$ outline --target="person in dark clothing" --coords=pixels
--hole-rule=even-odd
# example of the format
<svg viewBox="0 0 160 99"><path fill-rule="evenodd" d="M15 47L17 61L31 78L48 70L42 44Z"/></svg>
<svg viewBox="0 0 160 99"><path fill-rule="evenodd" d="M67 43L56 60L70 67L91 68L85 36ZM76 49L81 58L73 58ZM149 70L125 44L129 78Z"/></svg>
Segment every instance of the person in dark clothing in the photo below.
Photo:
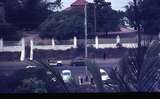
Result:
<svg viewBox="0 0 160 99"><path fill-rule="evenodd" d="M104 52L103 57L104 61L106 58L106 53Z"/></svg>

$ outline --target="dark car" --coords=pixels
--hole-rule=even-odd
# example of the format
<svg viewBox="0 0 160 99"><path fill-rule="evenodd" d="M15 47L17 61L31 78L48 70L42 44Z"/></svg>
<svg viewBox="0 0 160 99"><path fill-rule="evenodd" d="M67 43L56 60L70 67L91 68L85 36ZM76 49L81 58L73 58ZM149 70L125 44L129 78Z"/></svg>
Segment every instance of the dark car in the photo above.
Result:
<svg viewBox="0 0 160 99"><path fill-rule="evenodd" d="M85 62L86 64L86 60L83 58L74 58L76 59L72 60L70 65L73 66L86 66Z"/></svg>

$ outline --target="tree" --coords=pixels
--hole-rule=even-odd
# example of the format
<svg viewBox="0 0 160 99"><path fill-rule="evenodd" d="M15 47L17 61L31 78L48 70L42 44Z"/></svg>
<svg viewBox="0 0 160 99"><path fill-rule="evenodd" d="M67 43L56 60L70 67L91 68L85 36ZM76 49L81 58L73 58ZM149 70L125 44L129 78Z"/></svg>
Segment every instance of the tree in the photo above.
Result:
<svg viewBox="0 0 160 99"><path fill-rule="evenodd" d="M127 5L125 6L126 10L125 15L129 20L129 22L127 23L129 23L131 27L135 27L135 18L133 14L134 10L134 6L132 2L130 2L129 5Z"/></svg>
<svg viewBox="0 0 160 99"><path fill-rule="evenodd" d="M14 26L6 23L4 24L0 24L0 38L3 38L3 40L20 40L22 36L20 33L16 32L17 30L18 29Z"/></svg>
<svg viewBox="0 0 160 99"><path fill-rule="evenodd" d="M106 0L94 0L96 8L96 13L97 23L96 21L97 25L97 32L104 32L115 31L119 30L120 18L118 12L114 10L111 8L111 3L109 2L104 1Z"/></svg>
<svg viewBox="0 0 160 99"><path fill-rule="evenodd" d="M33 68L29 68L21 69L16 71L11 75L7 77L6 78L6 82L3 87L3 90L1 86L1 91L4 90L4 93L62 93L68 92L68 91L67 87L58 71L54 69L47 65L47 63L43 61L37 61L33 60L35 61L27 61L27 63L33 66L33 65L38 67ZM50 72L49 74L46 72ZM6 89L6 92L5 91Z"/></svg>
<svg viewBox="0 0 160 99"><path fill-rule="evenodd" d="M5 23L5 13L4 6L2 1L0 1L0 21L1 25L3 23Z"/></svg>
<svg viewBox="0 0 160 99"><path fill-rule="evenodd" d="M16 92L23 93L47 93L47 89L45 87L45 82L41 80L39 80L36 78L28 78L30 79L26 79L22 80L22 85L18 86L18 88L14 90L16 90Z"/></svg>
<svg viewBox="0 0 160 99"><path fill-rule="evenodd" d="M4 3L2 2L5 2L1 0L0 3L0 38L3 38L5 40L20 40L21 36L21 34L19 34L15 31L17 31L17 28L14 26L10 24L6 23L5 16Z"/></svg>
<svg viewBox="0 0 160 99"><path fill-rule="evenodd" d="M70 11L72 12L56 12L46 20L45 21L45 22L41 24L40 28L41 32L40 36L43 37L45 37L49 38L53 37L60 40L65 39L69 39L74 37L75 36L82 37L84 32L83 17L83 13L81 12L77 13L79 12Z"/></svg>
<svg viewBox="0 0 160 99"><path fill-rule="evenodd" d="M138 59L137 51L135 50L130 51L124 56L120 62L120 66L115 69L112 69L110 76L113 81L114 82L108 83L106 83L111 85L108 85L112 90L113 88L115 92L159 92L159 84L160 78L159 74L160 64L160 55L159 57L160 49L160 45L158 40L154 40L147 49L145 48L143 48L143 56L142 63L141 67L143 67L143 68L139 68L137 64L137 57ZM139 69L141 70L138 70Z"/></svg>
<svg viewBox="0 0 160 99"><path fill-rule="evenodd" d="M159 25L160 19L159 15L160 17L160 12L159 14L160 8L160 1L158 0L153 0L155 1L149 0L143 0L143 2L141 4L141 11L142 25L144 29L145 34L153 35L157 35L160 31L160 27Z"/></svg>
<svg viewBox="0 0 160 99"><path fill-rule="evenodd" d="M40 27L41 32L40 36L43 37L49 37L49 38L53 37L57 39L69 39L74 37L72 36L76 36L79 38L84 38L84 11L76 10L76 8L69 11L56 12L43 22ZM101 2L101 0L100 1L96 1L97 11L97 27L98 31L96 32L103 32L114 31L119 30L120 18L121 18L119 12L118 12L114 10L110 7L110 3L104 2L106 1ZM88 22L87 21L88 27L88 38L94 38L96 34L95 35L94 28L94 10L93 12L94 4L92 3L88 3L87 6L87 12L88 12L87 16ZM99 4L100 3L102 4ZM60 34L62 35L59 35Z"/></svg>
<svg viewBox="0 0 160 99"><path fill-rule="evenodd" d="M99 67L95 62L90 60L86 60L86 62L87 70L92 74L93 78L94 82L95 80L96 87L99 93L100 92L104 92L104 86L103 82L101 78L100 68Z"/></svg>
<svg viewBox="0 0 160 99"><path fill-rule="evenodd" d="M137 6L139 13L137 16L140 22L140 24L144 31L143 33L151 36L153 35L157 35L159 33L160 29L159 25L160 17L159 19L160 4L159 0L153 0L155 1L149 0L137 0ZM133 2L130 2L129 6L126 6L126 15L129 20L131 26L135 26L135 15L133 15L134 13L134 6Z"/></svg>
<svg viewBox="0 0 160 99"><path fill-rule="evenodd" d="M56 5L60 6L61 0L57 0L53 3L47 2L49 1L41 0L15 0L9 1L11 0L5 0L4 3L6 14L6 21L9 23L13 24L15 26L19 27L21 29L34 29L38 27L36 26L39 26L48 16L52 11L48 9L50 8L50 9L54 7L54 8L58 6ZM52 5L54 6L51 6Z"/></svg>

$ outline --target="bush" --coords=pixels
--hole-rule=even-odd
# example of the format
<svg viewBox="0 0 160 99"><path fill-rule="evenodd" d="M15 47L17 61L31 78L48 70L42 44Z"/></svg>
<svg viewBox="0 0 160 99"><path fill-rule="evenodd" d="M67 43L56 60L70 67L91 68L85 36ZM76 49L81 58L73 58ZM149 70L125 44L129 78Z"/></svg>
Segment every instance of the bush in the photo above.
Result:
<svg viewBox="0 0 160 99"><path fill-rule="evenodd" d="M4 81L1 81L0 80L0 85L4 85L2 86L0 86L0 92L7 93L55 93L64 92L67 90L62 86L64 86L58 79L54 82L52 81L52 77L51 75L47 75L46 73L47 69L43 68L32 68L28 69L23 69L15 71L12 75L10 75L7 77L3 77L3 78L5 81L5 84Z"/></svg>
<svg viewBox="0 0 160 99"><path fill-rule="evenodd" d="M34 53L34 59L45 59L50 58L63 60L63 59L65 60L72 59L76 57L84 57L85 54L84 53L85 50L83 45L80 45L80 47L76 49L70 49L65 51L57 50L58 51L54 50L46 50L48 51L40 50L35 50ZM100 59L104 58L104 53L106 54L106 58L119 58L123 56L124 54L128 49L126 48L122 48L124 47L117 49L110 48L108 49L97 49L90 47L88 49L88 58L102 58ZM131 50L133 50L132 48Z"/></svg>
<svg viewBox="0 0 160 99"><path fill-rule="evenodd" d="M0 24L0 38L3 38L5 40L20 40L22 36L21 34L16 32L17 30L17 28L11 25L7 24Z"/></svg>

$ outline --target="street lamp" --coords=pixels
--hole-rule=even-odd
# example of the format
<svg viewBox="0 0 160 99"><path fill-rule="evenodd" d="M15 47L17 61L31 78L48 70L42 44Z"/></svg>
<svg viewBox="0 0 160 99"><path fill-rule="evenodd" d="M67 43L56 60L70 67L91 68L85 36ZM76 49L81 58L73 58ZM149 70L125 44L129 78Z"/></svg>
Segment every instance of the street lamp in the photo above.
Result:
<svg viewBox="0 0 160 99"><path fill-rule="evenodd" d="M85 65L86 77L87 77L88 73L87 70L88 72L86 61L87 63L88 53L87 49L88 51L87 46L87 1L85 4L84 12L85 14L84 23L85 31L84 29L85 35L85 61L86 67ZM86 79L87 79L87 78L86 78Z"/></svg>
<svg viewBox="0 0 160 99"><path fill-rule="evenodd" d="M88 57L87 44L87 3L85 3L85 9L84 7L85 17L84 21L85 31L85 56L86 60Z"/></svg>

